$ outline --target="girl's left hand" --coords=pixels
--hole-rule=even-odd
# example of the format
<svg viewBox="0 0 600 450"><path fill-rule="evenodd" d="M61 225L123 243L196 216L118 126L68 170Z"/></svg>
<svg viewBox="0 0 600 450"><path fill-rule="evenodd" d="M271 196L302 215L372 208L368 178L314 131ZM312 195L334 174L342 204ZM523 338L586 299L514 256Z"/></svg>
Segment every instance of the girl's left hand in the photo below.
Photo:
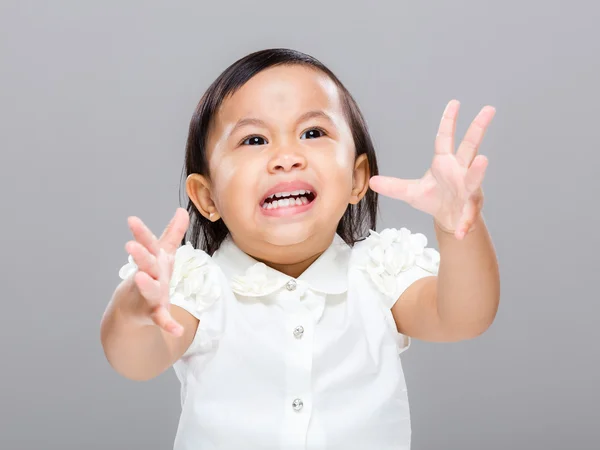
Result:
<svg viewBox="0 0 600 450"><path fill-rule="evenodd" d="M468 129L462 142L454 154L454 139L457 119L460 103L456 100L451 100L445 109L435 141L435 153L431 166L422 178L417 180L408 180L376 175L370 179L370 187L378 193L404 201L415 208L432 215L441 229L454 234L457 239L463 239L478 218L483 205L483 193L481 187L488 161L486 157L477 153L487 128L496 113L492 106L485 106L476 117Z"/></svg>

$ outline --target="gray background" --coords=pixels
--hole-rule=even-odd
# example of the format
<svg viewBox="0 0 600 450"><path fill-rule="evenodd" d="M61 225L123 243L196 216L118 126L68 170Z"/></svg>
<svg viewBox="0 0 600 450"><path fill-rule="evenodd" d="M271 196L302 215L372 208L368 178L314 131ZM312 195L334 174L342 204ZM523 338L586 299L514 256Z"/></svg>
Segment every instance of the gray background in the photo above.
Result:
<svg viewBox="0 0 600 450"><path fill-rule="evenodd" d="M450 1L326 2L233 1L211 3L195 1L42 2L2 0L0 10L1 275L2 279L0 449L171 449L179 414L179 386L172 370L146 383L125 380L109 368L100 346L99 323L126 257L123 245L130 237L125 217L137 214L159 233L177 207L187 127L194 107L209 83L232 61L259 48L284 46L310 53L329 65L356 97L370 124L384 174L417 178L426 170L433 154L433 140L445 102L454 97L462 101L459 135L484 104L493 104L498 112L480 151L491 160L485 182L485 215L498 252L502 281L501 306L494 326L477 340L454 344L417 343L403 356L412 407L415 450L522 449L597 449L600 366L597 346L600 341L598 279L598 170L599 38L597 28L598 8L592 1ZM397 201L383 199L380 227L405 226L434 237L430 218Z"/></svg>

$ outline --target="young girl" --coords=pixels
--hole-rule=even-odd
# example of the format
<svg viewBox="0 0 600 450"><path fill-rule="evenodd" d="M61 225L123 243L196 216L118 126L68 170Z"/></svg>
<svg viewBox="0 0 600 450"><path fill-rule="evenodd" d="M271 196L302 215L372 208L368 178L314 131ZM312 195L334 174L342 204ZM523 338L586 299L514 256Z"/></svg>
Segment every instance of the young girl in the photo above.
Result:
<svg viewBox="0 0 600 450"><path fill-rule="evenodd" d="M186 190L190 200L186 210L180 208L159 239L137 217L128 218L135 239L125 245L130 261L119 272L124 281L118 286L102 320L101 339L108 361L121 375L134 380L149 380L172 366L181 382L182 410L174 449L409 449L411 432L407 392L399 355L409 347L411 338L440 342L474 338L490 327L499 302L499 279L495 253L481 215L483 197L481 187L487 161L476 153L495 110L486 106L476 118L456 152L453 145L459 102L449 102L441 121L432 166L420 180L402 180L379 176L374 148L358 106L337 77L316 59L296 51L277 49L252 53L226 69L205 93L192 117L186 151ZM428 247L426 237L403 228L374 232L378 192L399 199L432 216L440 252Z"/></svg>

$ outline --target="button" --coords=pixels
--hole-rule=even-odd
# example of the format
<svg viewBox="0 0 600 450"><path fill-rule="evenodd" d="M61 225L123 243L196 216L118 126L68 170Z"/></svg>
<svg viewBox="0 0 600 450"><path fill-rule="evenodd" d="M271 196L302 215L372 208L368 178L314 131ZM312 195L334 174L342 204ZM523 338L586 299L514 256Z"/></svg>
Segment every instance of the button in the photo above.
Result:
<svg viewBox="0 0 600 450"><path fill-rule="evenodd" d="M292 291L296 289L297 284L295 280L289 280L285 285L287 290Z"/></svg>
<svg viewBox="0 0 600 450"><path fill-rule="evenodd" d="M294 398L292 405L294 410L296 411L300 411L303 407L303 402L301 399L297 398L295 400Z"/></svg>
<svg viewBox="0 0 600 450"><path fill-rule="evenodd" d="M302 338L302 337L304 333L304 328L301 326L296 326L293 332L294 336L298 339Z"/></svg>

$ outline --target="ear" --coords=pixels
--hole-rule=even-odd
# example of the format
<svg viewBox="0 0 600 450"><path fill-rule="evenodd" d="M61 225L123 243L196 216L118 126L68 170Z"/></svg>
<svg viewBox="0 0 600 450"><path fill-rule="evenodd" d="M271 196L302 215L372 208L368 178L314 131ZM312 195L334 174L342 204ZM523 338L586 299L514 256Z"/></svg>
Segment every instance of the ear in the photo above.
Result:
<svg viewBox="0 0 600 450"><path fill-rule="evenodd" d="M352 188L350 203L353 204L357 204L364 196L368 190L369 186L370 170L366 152L356 158L353 175L353 190Z"/></svg>
<svg viewBox="0 0 600 450"><path fill-rule="evenodd" d="M205 176L195 173L188 176L186 180L186 191L188 196L201 214L213 222L217 221L220 217L213 200L209 181Z"/></svg>

